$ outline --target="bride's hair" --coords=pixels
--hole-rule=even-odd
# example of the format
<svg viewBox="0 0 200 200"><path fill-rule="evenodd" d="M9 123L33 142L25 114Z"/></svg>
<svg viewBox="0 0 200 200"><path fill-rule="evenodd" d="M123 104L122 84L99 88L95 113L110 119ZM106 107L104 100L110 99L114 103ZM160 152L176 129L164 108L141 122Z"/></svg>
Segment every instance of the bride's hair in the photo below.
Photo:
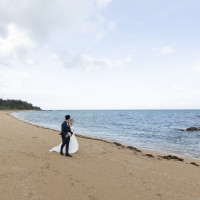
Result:
<svg viewBox="0 0 200 200"><path fill-rule="evenodd" d="M72 119L70 119L70 126L74 126L73 125L74 120Z"/></svg>

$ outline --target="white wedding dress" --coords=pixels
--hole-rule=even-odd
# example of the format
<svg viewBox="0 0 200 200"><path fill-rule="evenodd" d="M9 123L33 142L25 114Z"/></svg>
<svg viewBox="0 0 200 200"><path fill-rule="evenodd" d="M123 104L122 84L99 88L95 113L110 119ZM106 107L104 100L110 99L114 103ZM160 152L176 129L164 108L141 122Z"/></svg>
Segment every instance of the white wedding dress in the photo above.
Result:
<svg viewBox="0 0 200 200"><path fill-rule="evenodd" d="M76 139L73 127L71 127L71 129L73 133L71 137L70 138L69 149L69 153L72 154L77 152L78 151L78 147L79 147L77 139ZM50 150L48 151L51 152L60 152L62 142L61 144L55 147L54 147ZM66 153L66 149L64 146L63 151L63 153Z"/></svg>

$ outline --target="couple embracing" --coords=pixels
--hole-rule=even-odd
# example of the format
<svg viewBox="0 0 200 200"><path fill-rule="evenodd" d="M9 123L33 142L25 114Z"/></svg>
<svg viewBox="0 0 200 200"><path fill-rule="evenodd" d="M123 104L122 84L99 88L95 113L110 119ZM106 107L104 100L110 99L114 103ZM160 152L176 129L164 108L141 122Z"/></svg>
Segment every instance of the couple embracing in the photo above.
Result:
<svg viewBox="0 0 200 200"><path fill-rule="evenodd" d="M64 154L69 157L73 157L70 154L78 151L78 142L75 136L73 125L74 124L74 120L72 119L70 119L70 115L66 115L65 117L65 121L62 123L61 128L61 132L60 134L62 139L62 143L59 145L55 147L54 147L50 150L49 150L50 152L57 151L55 152L60 152L61 155L65 155Z"/></svg>

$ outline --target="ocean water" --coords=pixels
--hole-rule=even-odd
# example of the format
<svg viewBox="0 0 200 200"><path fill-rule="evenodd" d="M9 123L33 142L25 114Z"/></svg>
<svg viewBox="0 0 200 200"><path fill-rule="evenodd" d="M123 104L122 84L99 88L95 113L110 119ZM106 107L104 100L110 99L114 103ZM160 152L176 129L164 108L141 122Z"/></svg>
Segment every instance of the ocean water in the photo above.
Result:
<svg viewBox="0 0 200 200"><path fill-rule="evenodd" d="M82 135L88 136L119 142L123 144L172 154L185 156L200 159L200 131L187 132L187 131L182 132L180 129L185 129L192 126L200 127L200 110L60 110L62 111L55 110L51 111L18 112L12 114L22 120L38 125L60 130L61 124L64 120L64 116L67 114L71 115L75 122L74 124L75 132Z"/></svg>

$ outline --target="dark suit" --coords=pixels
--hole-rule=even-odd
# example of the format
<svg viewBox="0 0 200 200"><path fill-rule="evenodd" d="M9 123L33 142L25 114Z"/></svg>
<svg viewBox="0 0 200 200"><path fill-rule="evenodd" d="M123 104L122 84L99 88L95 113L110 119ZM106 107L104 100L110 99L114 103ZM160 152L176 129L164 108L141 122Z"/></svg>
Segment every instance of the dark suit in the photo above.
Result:
<svg viewBox="0 0 200 200"><path fill-rule="evenodd" d="M62 154L64 146L66 145L66 154L70 154L68 153L69 147L70 137L68 137L66 138L67 133L69 132L73 134L73 132L71 130L69 124L68 126L66 121L64 121L61 126L61 131L62 135L61 133L62 141L61 150L60 150Z"/></svg>

